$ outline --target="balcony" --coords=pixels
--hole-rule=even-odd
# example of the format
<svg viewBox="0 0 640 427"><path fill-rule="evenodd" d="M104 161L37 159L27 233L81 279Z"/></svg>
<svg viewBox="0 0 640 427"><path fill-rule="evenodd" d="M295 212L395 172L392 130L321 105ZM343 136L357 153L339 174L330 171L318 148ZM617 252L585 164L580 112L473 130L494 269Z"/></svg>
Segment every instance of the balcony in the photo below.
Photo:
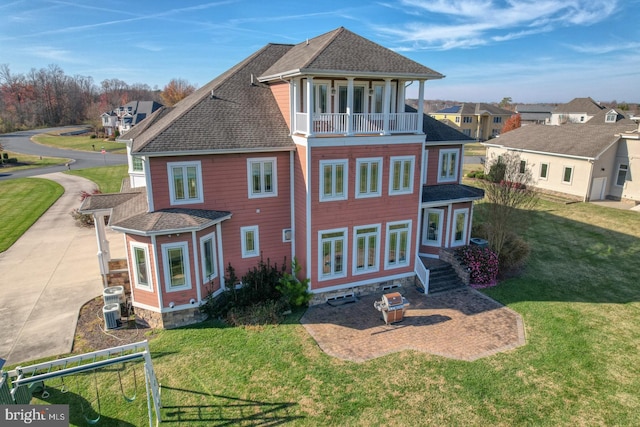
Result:
<svg viewBox="0 0 640 427"><path fill-rule="evenodd" d="M407 133L421 133L423 129L419 129L418 113L357 113L353 114L341 113L313 113L310 121L307 113L296 112L295 117L295 122L292 127L294 133L300 133L308 136L315 135L385 135Z"/></svg>

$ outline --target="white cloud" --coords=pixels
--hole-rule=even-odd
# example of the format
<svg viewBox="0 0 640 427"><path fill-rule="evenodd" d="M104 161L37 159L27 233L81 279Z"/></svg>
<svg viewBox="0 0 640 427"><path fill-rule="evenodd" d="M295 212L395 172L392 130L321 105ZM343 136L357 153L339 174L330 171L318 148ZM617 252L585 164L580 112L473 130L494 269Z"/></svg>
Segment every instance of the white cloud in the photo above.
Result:
<svg viewBox="0 0 640 427"><path fill-rule="evenodd" d="M70 50L60 49L49 46L41 45L43 46L32 46L24 49L25 53L29 54L33 56L51 61L57 63L57 62L66 63L82 63L83 61L77 58Z"/></svg>
<svg viewBox="0 0 640 427"><path fill-rule="evenodd" d="M577 52L585 54L604 54L622 51L628 51L637 52L640 48L640 42L622 42L618 43L603 45L589 45L585 46L581 45L565 44L565 46Z"/></svg>
<svg viewBox="0 0 640 427"><path fill-rule="evenodd" d="M411 17L418 11L425 21L413 21L400 26L386 27L381 26L376 29L380 32L399 38L401 42L413 44L414 49L437 49L444 50L462 47L470 47L530 36L538 33L551 31L555 28L570 25L589 25L606 19L617 10L617 0L508 0L504 3L491 0L401 0L400 4Z"/></svg>

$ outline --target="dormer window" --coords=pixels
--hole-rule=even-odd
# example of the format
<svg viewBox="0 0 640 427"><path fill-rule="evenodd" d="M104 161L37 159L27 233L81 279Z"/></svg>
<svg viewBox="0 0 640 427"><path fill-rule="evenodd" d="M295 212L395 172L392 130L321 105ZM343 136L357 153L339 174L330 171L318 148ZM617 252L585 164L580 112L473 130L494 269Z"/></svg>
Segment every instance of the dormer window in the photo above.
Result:
<svg viewBox="0 0 640 427"><path fill-rule="evenodd" d="M615 123L617 118L617 114L616 112L612 110L606 114L605 121L607 123Z"/></svg>

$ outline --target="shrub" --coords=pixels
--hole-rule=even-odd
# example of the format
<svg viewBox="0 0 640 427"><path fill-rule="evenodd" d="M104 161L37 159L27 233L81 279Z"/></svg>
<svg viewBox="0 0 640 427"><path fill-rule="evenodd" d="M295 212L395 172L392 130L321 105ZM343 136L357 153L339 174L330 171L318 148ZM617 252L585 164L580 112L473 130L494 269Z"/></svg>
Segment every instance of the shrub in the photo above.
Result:
<svg viewBox="0 0 640 427"><path fill-rule="evenodd" d="M77 209L73 209L70 214L74 219L79 226L86 227L91 227L95 226L93 216L94 215L82 213ZM95 189L92 193L90 193L84 190L80 191L80 202L84 201L88 197L95 194L101 194L100 190ZM105 225L108 220L108 217L105 217Z"/></svg>
<svg viewBox="0 0 640 427"><path fill-rule="evenodd" d="M497 285L498 266L499 266L497 255L488 248L484 248L474 245L462 247L456 250L456 255L460 257L462 263L466 265L470 271L470 285L475 288L485 288Z"/></svg>
<svg viewBox="0 0 640 427"><path fill-rule="evenodd" d="M530 247L528 243L514 233L509 233L506 239L502 250L499 257L499 264L502 278L517 274L519 270L523 267L530 253Z"/></svg>
<svg viewBox="0 0 640 427"><path fill-rule="evenodd" d="M279 300L278 301L270 300L251 305L247 307L232 307L228 312L226 316L226 322L232 326L256 326L270 324L278 324L282 321L285 305L283 301Z"/></svg>
<svg viewBox="0 0 640 427"><path fill-rule="evenodd" d="M285 303L290 307L300 307L306 305L312 297L308 290L309 279L298 280L297 276L301 268L295 258L292 264L292 273L284 273L275 288L280 292Z"/></svg>
<svg viewBox="0 0 640 427"><path fill-rule="evenodd" d="M486 177L486 179L494 183L498 183L504 180L507 164L499 160L491 166L489 172Z"/></svg>

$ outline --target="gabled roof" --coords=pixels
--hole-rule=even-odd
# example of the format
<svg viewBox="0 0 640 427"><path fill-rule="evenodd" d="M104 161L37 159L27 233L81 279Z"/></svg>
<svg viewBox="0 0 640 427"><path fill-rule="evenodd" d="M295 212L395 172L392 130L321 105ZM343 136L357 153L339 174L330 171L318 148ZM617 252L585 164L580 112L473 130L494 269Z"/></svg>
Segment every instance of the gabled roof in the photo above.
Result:
<svg viewBox="0 0 640 427"><path fill-rule="evenodd" d="M125 138L133 139L132 152L137 153L155 154L182 153L186 152L199 153L208 153L229 151L276 150L290 150L294 147L286 123L268 86L263 84L252 84L252 76L260 75L287 52L293 46L269 44L173 106L154 118L153 123L137 135L128 133Z"/></svg>
<svg viewBox="0 0 640 427"><path fill-rule="evenodd" d="M463 104L450 107L439 110L434 114L456 114L469 116L472 115L481 115L485 114L494 115L513 115L514 112L499 107L492 104L484 103L463 103Z"/></svg>
<svg viewBox="0 0 640 427"><path fill-rule="evenodd" d="M317 74L341 76L381 76L395 78L428 79L441 79L443 75L410 59L341 27L337 29L296 45L291 49L269 68L259 75L259 81L278 80L283 77L288 77L305 74Z"/></svg>
<svg viewBox="0 0 640 427"><path fill-rule="evenodd" d="M591 98L587 97L588 98L576 98L568 103L559 105L554 109L553 113L557 114L560 113L584 113L592 115L598 113L604 108Z"/></svg>
<svg viewBox="0 0 640 427"><path fill-rule="evenodd" d="M595 114L591 119L583 124L592 126L597 125L607 125L611 126L614 122L606 122L606 117L611 113L615 114L615 124L616 123L623 121L630 123L633 122L625 116L624 112L621 111L614 108L604 109Z"/></svg>
<svg viewBox="0 0 640 427"><path fill-rule="evenodd" d="M635 125L630 119L624 119L615 123L595 122L593 119L584 124L569 123L561 126L539 125L529 125L507 132L483 145L497 146L510 149L590 159L596 159L613 144L619 140L619 134L633 130Z"/></svg>

